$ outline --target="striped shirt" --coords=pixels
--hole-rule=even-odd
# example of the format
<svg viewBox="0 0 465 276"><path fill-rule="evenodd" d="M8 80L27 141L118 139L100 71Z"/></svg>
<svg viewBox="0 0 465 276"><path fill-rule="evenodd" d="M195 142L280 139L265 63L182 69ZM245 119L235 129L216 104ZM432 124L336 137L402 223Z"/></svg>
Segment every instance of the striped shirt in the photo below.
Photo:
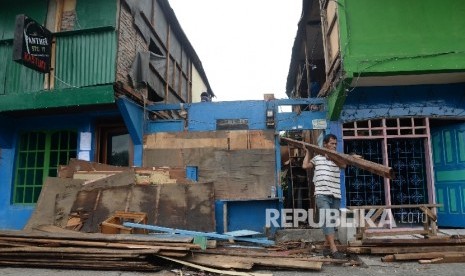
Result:
<svg viewBox="0 0 465 276"><path fill-rule="evenodd" d="M340 169L333 161L329 160L324 156L320 155L316 155L310 162L315 166L313 181L315 186L315 195L332 195L336 198L341 198L340 181Z"/></svg>

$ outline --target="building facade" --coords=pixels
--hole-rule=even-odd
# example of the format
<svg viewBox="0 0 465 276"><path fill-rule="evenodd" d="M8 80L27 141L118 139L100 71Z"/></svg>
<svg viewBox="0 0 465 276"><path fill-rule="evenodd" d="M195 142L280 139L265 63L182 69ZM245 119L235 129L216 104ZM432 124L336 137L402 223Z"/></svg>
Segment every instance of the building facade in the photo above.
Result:
<svg viewBox="0 0 465 276"><path fill-rule="evenodd" d="M163 104L200 102L200 94L206 91L210 96L214 96L199 58L183 32L167 0L132 1L128 0L105 0L101 1L79 0L34 1L21 0L12 2L0 1L0 19L0 229L21 229L33 211L44 181L47 176L56 176L59 165L66 165L70 157L120 166L142 166L142 134L140 130L144 127L144 118L132 116L135 109L139 110L148 104ZM50 57L50 72L45 74L26 67L13 61L15 19L18 14L24 14L49 30L52 34ZM155 120L161 115L167 120L173 115L153 113L151 119Z"/></svg>
<svg viewBox="0 0 465 276"><path fill-rule="evenodd" d="M378 1L360 0L316 1L303 1L303 11L293 50L287 84L287 93L291 98L325 97L328 101L330 119L339 123L341 129L337 134L343 138L343 152L359 154L366 159L390 166L396 171L396 179L388 180L353 167L346 169L344 178L345 202L346 206L375 205L407 205L426 203L437 203L443 205L437 209L439 226L456 227L465 227L465 58L464 37L460 34L465 25L465 19L462 15L465 10L465 3L457 0L437 1ZM408 224L421 223L417 211L409 208L393 209L395 221Z"/></svg>

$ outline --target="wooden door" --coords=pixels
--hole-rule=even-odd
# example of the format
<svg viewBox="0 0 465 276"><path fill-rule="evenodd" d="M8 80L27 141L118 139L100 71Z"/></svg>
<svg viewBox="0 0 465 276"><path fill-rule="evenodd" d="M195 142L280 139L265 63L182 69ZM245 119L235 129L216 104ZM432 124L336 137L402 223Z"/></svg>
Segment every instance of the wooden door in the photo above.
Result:
<svg viewBox="0 0 465 276"><path fill-rule="evenodd" d="M436 198L438 204L443 204L442 208L438 208L438 225L448 227L465 227L465 123L461 122L438 126L431 129L433 153L433 160L435 183Z"/></svg>

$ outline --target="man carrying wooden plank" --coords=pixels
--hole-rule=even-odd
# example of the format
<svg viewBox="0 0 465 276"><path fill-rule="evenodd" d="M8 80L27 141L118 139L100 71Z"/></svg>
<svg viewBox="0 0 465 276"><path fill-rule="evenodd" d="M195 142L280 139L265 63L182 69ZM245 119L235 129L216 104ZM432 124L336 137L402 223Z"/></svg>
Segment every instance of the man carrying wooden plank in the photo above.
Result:
<svg viewBox="0 0 465 276"><path fill-rule="evenodd" d="M316 204L321 214L325 214L321 218L323 221L323 232L325 236L325 245L330 247L327 249L323 250L324 257L329 256L335 259L342 259L346 258L346 255L338 251L334 241L335 229L331 224L329 216L330 212L334 212L339 216L340 201L341 197L340 180L340 170L345 168L346 164L336 159L330 158L327 154L323 155L319 154L314 157L310 160L310 151L305 147L306 152L305 159L304 157L302 168L307 169L314 169L314 176L313 180L315 187L315 192ZM333 134L327 134L323 140L323 147L332 151L336 151L337 141L337 137Z"/></svg>

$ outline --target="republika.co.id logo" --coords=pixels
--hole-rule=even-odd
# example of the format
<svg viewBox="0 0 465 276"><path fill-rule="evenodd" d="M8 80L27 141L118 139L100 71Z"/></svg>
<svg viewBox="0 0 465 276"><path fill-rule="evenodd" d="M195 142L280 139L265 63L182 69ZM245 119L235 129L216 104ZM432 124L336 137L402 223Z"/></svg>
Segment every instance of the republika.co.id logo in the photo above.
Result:
<svg viewBox="0 0 465 276"><path fill-rule="evenodd" d="M319 228L324 225L327 227L360 227L377 228L396 227L396 223L393 218L392 214L390 210L384 210L380 216L375 216L377 217L376 221L371 220L377 209L358 209L350 210L350 216L348 216L347 210L331 209L322 209L318 210L319 219L316 223L313 209L304 210L306 209L266 209L266 227L297 227L303 223L308 223L309 226L313 228Z"/></svg>

